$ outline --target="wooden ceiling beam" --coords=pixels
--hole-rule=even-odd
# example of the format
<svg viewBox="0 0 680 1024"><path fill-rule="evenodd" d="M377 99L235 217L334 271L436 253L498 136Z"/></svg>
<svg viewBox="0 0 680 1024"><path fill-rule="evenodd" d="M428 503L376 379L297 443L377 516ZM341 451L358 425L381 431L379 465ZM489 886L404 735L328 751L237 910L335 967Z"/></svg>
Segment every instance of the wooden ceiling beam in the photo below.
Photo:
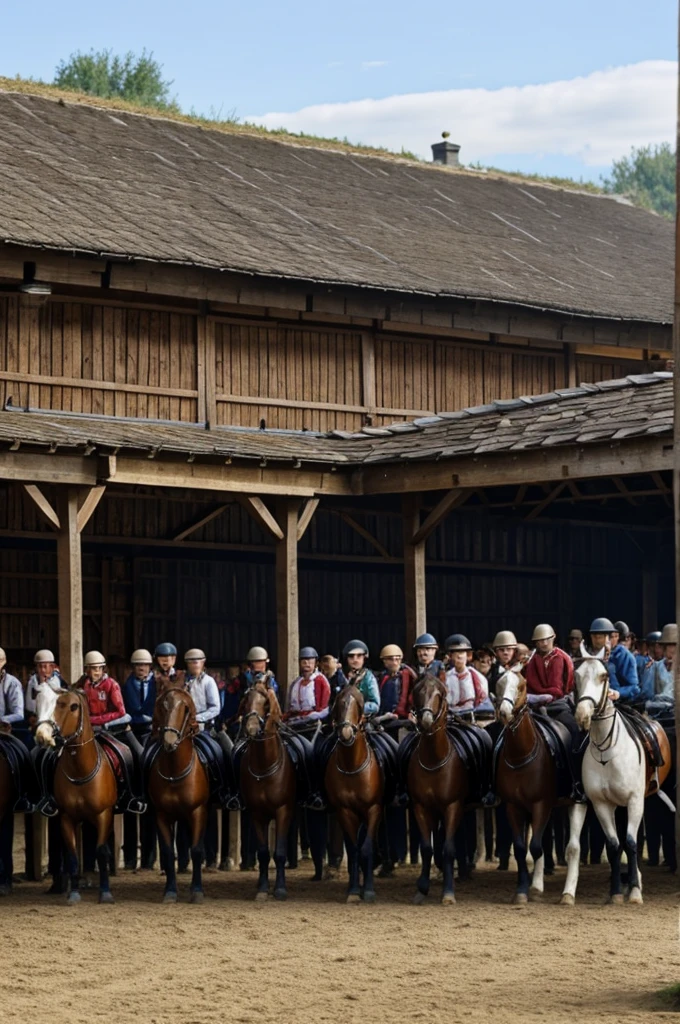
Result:
<svg viewBox="0 0 680 1024"><path fill-rule="evenodd" d="M618 476L612 476L612 482L616 488L622 495L632 506L637 507L638 503L635 499L633 495Z"/></svg>
<svg viewBox="0 0 680 1024"><path fill-rule="evenodd" d="M440 500L429 513L424 521L416 531L411 539L411 543L415 546L428 538L431 534L445 519L453 509L463 504L470 495L469 491L458 488L451 488Z"/></svg>
<svg viewBox="0 0 680 1024"><path fill-rule="evenodd" d="M536 505L526 516L526 520L532 520L538 517L554 500L562 491L566 486L566 482L560 482L547 494L545 498Z"/></svg>
<svg viewBox="0 0 680 1024"><path fill-rule="evenodd" d="M346 512L342 510L329 510L337 515L353 530L372 545L379 553L383 559L391 560L395 560L388 550L382 544L379 540L372 535L369 531L350 515Z"/></svg>
<svg viewBox="0 0 680 1024"><path fill-rule="evenodd" d="M262 530L280 541L284 539L284 533L276 518L267 507L262 499L256 496L244 496L238 498L239 502L242 506L255 521Z"/></svg>
<svg viewBox="0 0 680 1024"><path fill-rule="evenodd" d="M181 541L222 514L229 507L231 503L224 503L212 509L208 513L204 513L171 538L174 541Z"/></svg>

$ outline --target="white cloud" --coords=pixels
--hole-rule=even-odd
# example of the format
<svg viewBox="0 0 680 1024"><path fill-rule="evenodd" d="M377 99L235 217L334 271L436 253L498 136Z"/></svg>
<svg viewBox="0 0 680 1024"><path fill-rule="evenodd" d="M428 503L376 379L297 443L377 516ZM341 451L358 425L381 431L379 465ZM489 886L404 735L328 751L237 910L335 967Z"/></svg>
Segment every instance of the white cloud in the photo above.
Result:
<svg viewBox="0 0 680 1024"><path fill-rule="evenodd" d="M430 159L430 144L439 140L443 129L451 132L451 140L462 144L461 158L466 162L488 161L496 154L521 154L560 155L574 158L591 167L606 166L635 146L674 140L677 90L677 66L675 62L658 60L607 69L574 79L520 87L505 87L498 89L468 88L311 106L295 111L251 115L246 119L270 127L330 136L347 137L354 141L398 150L403 147Z"/></svg>
<svg viewBox="0 0 680 1024"><path fill-rule="evenodd" d="M385 60L372 60L370 61L363 61L361 65L362 69L370 69L382 67L386 66L389 62Z"/></svg>
<svg viewBox="0 0 680 1024"><path fill-rule="evenodd" d="M341 67L345 64L343 63L345 62L336 60L328 63L327 66L329 68L334 68Z"/></svg>

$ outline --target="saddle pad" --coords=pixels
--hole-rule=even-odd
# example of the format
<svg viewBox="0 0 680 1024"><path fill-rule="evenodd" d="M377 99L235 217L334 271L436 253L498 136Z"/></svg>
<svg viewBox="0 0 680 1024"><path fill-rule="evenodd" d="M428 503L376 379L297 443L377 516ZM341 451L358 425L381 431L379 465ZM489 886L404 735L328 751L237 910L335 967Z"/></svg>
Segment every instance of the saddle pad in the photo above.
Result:
<svg viewBox="0 0 680 1024"><path fill-rule="evenodd" d="M447 730L459 756L467 769L470 782L470 789L467 802L474 803L479 802L488 790L490 761L493 746L493 742L487 731L480 727L462 722L455 721L447 726Z"/></svg>
<svg viewBox="0 0 680 1024"><path fill-rule="evenodd" d="M558 797L562 798L570 796L572 788L572 782L569 767L569 760L572 741L570 732L566 726L558 720L550 718L546 715L530 712L534 722L540 734L543 738L555 763L557 779L557 791Z"/></svg>
<svg viewBox="0 0 680 1024"><path fill-rule="evenodd" d="M110 764L120 788L125 780L124 769L122 761L123 756L117 745L111 742L112 737L104 737L98 734L96 738L100 747Z"/></svg>

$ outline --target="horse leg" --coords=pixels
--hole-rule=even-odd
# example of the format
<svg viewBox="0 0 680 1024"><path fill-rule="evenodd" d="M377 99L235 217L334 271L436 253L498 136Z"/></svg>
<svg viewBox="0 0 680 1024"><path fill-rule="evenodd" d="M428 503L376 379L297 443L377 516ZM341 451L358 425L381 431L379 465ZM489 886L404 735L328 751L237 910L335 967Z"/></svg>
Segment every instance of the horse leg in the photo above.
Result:
<svg viewBox="0 0 680 1024"><path fill-rule="evenodd" d="M545 832L550 826L552 807L547 801L537 803L533 806L531 820L532 836L529 848L534 864L529 895L533 899L540 899L544 891L545 858L544 839Z"/></svg>
<svg viewBox="0 0 680 1024"><path fill-rule="evenodd" d="M287 897L285 870L288 836L294 809L290 804L285 804L276 809L275 820L276 826L274 860L276 871L276 876L274 890L274 898L284 901ZM320 813L311 811L310 814Z"/></svg>
<svg viewBox="0 0 680 1024"><path fill-rule="evenodd" d="M327 811L307 809L306 813L307 829L311 853L315 870L312 881L321 881L323 877L323 864L327 841Z"/></svg>
<svg viewBox="0 0 680 1024"><path fill-rule="evenodd" d="M605 800L592 798L593 806L599 822L604 832L608 858L611 866L610 883L610 896L608 903L619 904L623 902L620 863L622 851L616 828L615 812L616 808Z"/></svg>
<svg viewBox="0 0 680 1024"><path fill-rule="evenodd" d="M64 847L67 873L70 877L70 891L67 903L72 904L79 903L81 898L79 888L79 865L77 851L76 823L66 812L62 811L60 818L61 833Z"/></svg>
<svg viewBox="0 0 680 1024"><path fill-rule="evenodd" d="M369 808L365 835L361 850L364 874L364 880L363 897L364 901L370 903L375 902L376 896L374 888L373 868L374 862L374 848L375 838L382 814L382 805L374 804Z"/></svg>
<svg viewBox="0 0 680 1024"><path fill-rule="evenodd" d="M567 874L560 904L565 905L573 905L575 901L576 890L578 882L581 847L581 835L588 808L587 804L573 804L569 809L569 840L566 850Z"/></svg>
<svg viewBox="0 0 680 1024"><path fill-rule="evenodd" d="M113 903L114 900L110 890L109 879L109 850L108 841L113 825L113 809L109 807L100 813L96 820L96 858L99 871L99 903Z"/></svg>
<svg viewBox="0 0 680 1024"><path fill-rule="evenodd" d="M269 893L269 883L268 874L270 855L268 844L268 832L269 820L263 817L258 813L253 813L253 821L258 843L257 854L257 858L259 866L259 875L255 900L267 900Z"/></svg>
<svg viewBox="0 0 680 1024"><path fill-rule="evenodd" d="M337 816L343 830L348 861L348 871L349 877L346 903L354 903L359 902L361 895L359 872L359 855L357 845L359 826L359 819L354 812L346 808L342 808L337 810Z"/></svg>
<svg viewBox="0 0 680 1024"><path fill-rule="evenodd" d="M177 885L173 830L172 825L164 811L157 809L156 814L157 826L161 859L166 875L166 881L163 899L163 903L177 903Z"/></svg>
<svg viewBox="0 0 680 1024"><path fill-rule="evenodd" d="M507 813L513 837L513 848L518 867L517 886L513 903L520 904L526 903L528 899L529 881L529 875L527 865L526 824L526 814L524 808L519 805L507 803Z"/></svg>
<svg viewBox="0 0 680 1024"><path fill-rule="evenodd" d="M628 824L625 844L628 866L628 902L635 904L642 904L642 883L639 868L639 860L637 838L639 828L644 808L644 797L637 793L628 805Z"/></svg>
<svg viewBox="0 0 680 1024"><path fill-rule="evenodd" d="M420 848L422 865L420 875L417 881L417 892L413 903L422 904L429 893L430 883L430 875L433 852L432 838L434 826L434 818L430 811L422 805L416 803L413 808L414 814L420 833L421 841Z"/></svg>
<svg viewBox="0 0 680 1024"><path fill-rule="evenodd" d="M205 852L205 834L208 817L208 806L203 803L193 810L189 820L191 839L192 878L190 889L190 903L203 903L204 897L202 882L202 864Z"/></svg>
<svg viewBox="0 0 680 1024"><path fill-rule="evenodd" d="M464 815L464 806L462 801L458 800L448 805L444 813L443 872L443 884L442 905L455 905L454 877L455 837ZM459 855L459 870L460 872L461 859ZM465 837L461 837L463 842Z"/></svg>
<svg viewBox="0 0 680 1024"><path fill-rule="evenodd" d="M11 807L6 807L0 814L0 897L9 895L12 889L13 859L14 815Z"/></svg>

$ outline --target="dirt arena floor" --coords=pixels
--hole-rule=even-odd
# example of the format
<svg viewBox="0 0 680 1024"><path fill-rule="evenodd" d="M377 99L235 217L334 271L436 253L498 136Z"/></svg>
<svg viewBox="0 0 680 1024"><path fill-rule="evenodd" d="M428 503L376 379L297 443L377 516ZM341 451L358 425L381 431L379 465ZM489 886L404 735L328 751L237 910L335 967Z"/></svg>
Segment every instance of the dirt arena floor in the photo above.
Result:
<svg viewBox="0 0 680 1024"><path fill-rule="evenodd" d="M344 904L345 876L313 884L307 861L298 870L289 872L289 900L254 903L255 874L236 871L205 874L206 902L201 906L188 905L188 876L181 876L180 903L161 906L162 878L157 872L120 873L112 882L116 905L98 906L96 890L84 891L81 905L67 908L62 898L43 895L48 884L22 883L0 905L0 1020L5 1024L90 1024L94 1021L146 1024L304 1024L424 1021L428 1024L544 1022L575 1024L677 1020L678 1015L662 1008L654 992L680 980L677 880L661 868L644 870L645 906L605 906L607 867L584 868L575 908L557 906L565 869L546 879L544 902L516 908L510 904L514 876L482 864L469 882L459 884L457 906L441 907L437 883L426 906L413 906L415 868L402 868L395 879L377 881L378 902L372 906Z"/></svg>

